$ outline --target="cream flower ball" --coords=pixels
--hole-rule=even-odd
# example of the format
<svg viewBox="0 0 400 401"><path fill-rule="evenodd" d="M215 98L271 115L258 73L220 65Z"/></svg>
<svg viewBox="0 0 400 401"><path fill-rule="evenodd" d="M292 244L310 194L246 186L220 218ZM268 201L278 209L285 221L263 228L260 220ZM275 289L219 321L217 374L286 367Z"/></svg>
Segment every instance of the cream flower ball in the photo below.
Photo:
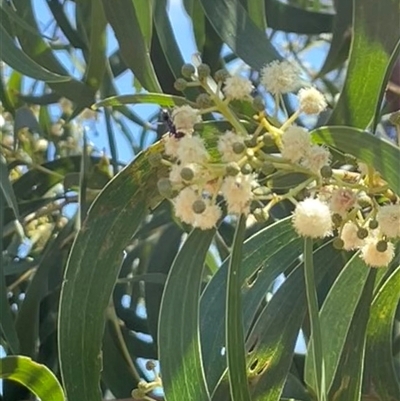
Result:
<svg viewBox="0 0 400 401"><path fill-rule="evenodd" d="M312 198L308 198L298 203L293 214L293 225L296 231L300 236L314 238L324 238L332 234L333 224L331 218L331 213L328 205L320 200Z"/></svg>

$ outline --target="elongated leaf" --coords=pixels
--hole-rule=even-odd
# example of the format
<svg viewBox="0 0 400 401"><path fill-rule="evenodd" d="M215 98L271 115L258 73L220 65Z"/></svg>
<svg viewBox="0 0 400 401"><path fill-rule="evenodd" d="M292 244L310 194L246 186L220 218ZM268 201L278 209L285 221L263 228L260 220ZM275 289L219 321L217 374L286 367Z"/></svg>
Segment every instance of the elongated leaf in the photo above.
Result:
<svg viewBox="0 0 400 401"><path fill-rule="evenodd" d="M254 235L244 243L241 273L243 304L243 322L245 333L249 330L260 304L265 296L266 290L274 279L297 260L301 246L301 240L294 234L291 224L292 219L288 218L268 227ZM225 308L227 273L228 261L225 261L207 286L201 298L201 331L202 351L205 371L210 393L214 392L226 368L226 357L223 352L225 345Z"/></svg>
<svg viewBox="0 0 400 401"><path fill-rule="evenodd" d="M363 162L373 166L383 177L388 183L393 191L400 194L400 176L398 172L400 156L400 149L392 144L368 133L351 127L335 126L337 127L323 127L312 131L312 137L315 142L322 143L338 148L340 150L355 156Z"/></svg>
<svg viewBox="0 0 400 401"><path fill-rule="evenodd" d="M148 163L148 154L161 151L161 144L158 143L140 155L107 185L92 205L72 248L65 274L65 279L61 294L59 317L59 349L62 375L67 396L70 401L97 401L101 400L99 385L102 363L100 353L105 322L104 315L124 256L123 252L126 245L146 215L149 207L154 207L160 200L156 186L158 171ZM78 357L81 363L75 363Z"/></svg>
<svg viewBox="0 0 400 401"><path fill-rule="evenodd" d="M150 50L153 31L153 12L155 0L137 0L132 2L135 8L137 16L140 16L139 21L140 27L145 44L148 49Z"/></svg>
<svg viewBox="0 0 400 401"><path fill-rule="evenodd" d="M357 253L351 259L346 265L332 287L324 303L320 312L321 332L325 365L325 378L327 390L331 387L340 359L352 321L354 314L364 290L364 286L369 275L370 270ZM309 344L306 360L305 369L305 379L308 385L315 390L317 385L314 379L314 364L311 356L314 345L312 339ZM347 294L346 298L346 302L343 302L343 294Z"/></svg>
<svg viewBox="0 0 400 401"><path fill-rule="evenodd" d="M12 380L17 382L25 386L39 398L43 401L64 401L64 394L61 386L54 374L45 366L32 361L30 358L19 356L10 356L0 359L0 378Z"/></svg>
<svg viewBox="0 0 400 401"><path fill-rule="evenodd" d="M312 11L304 9L290 3L286 3L279 0L265 0L265 3L267 22L268 27L277 30L302 34L318 34L332 31L333 21L333 16L330 14Z"/></svg>
<svg viewBox="0 0 400 401"><path fill-rule="evenodd" d="M55 271L59 265L60 252L64 242L74 231L74 221L71 219L63 229L55 238L54 234L52 238L47 244L42 257L38 268L26 291L24 301L19 309L15 325L20 343L20 353L33 358L37 356L37 343L39 335L40 315L40 306L43 299L48 293L49 289L49 275L51 271Z"/></svg>
<svg viewBox="0 0 400 401"><path fill-rule="evenodd" d="M148 93L143 94L123 95L115 96L108 98L96 103L94 106L95 109L108 106L114 107L123 105L128 104L142 104L140 103L156 104L161 106L166 107L180 106L188 104L194 106L195 108L196 104L187 100L186 98L182 97L164 94Z"/></svg>
<svg viewBox="0 0 400 401"><path fill-rule="evenodd" d="M14 214L17 219L19 218L19 213L17 201L8 175L8 169L4 157L0 155L0 190L2 193L5 201L8 206L12 208Z"/></svg>
<svg viewBox="0 0 400 401"><path fill-rule="evenodd" d="M168 3L164 0L157 0L155 3L154 18L154 22L162 50L172 72L176 79L181 76L181 68L184 62L184 61L176 41L169 19L166 9Z"/></svg>
<svg viewBox="0 0 400 401"><path fill-rule="evenodd" d="M204 44L206 39L205 28L205 19L204 12L202 8L199 0L183 0L183 4L185 8L186 12L192 21L194 38L198 49L203 49Z"/></svg>
<svg viewBox="0 0 400 401"><path fill-rule="evenodd" d="M149 54L149 50L147 47L141 31L139 19L142 17L137 13L132 0L117 0L110 2L107 0L103 0L104 11L108 21L112 27L114 31L120 47L121 55L125 63L132 71L143 87L149 91L156 92L161 92L161 88L154 70Z"/></svg>
<svg viewBox="0 0 400 401"><path fill-rule="evenodd" d="M322 76L336 68L345 61L348 55L350 48L351 37L352 33L351 29L353 10L353 1L343 0L336 0L335 2L336 14L334 18L332 33L333 34L328 54L326 56L324 63L317 76Z"/></svg>
<svg viewBox="0 0 400 401"><path fill-rule="evenodd" d="M266 37L265 33L258 29L256 25L253 23L245 10L238 0L222 0L218 1L210 0L201 0L206 16L223 41L228 45L235 54L256 70L260 70L265 64L277 59L281 58L276 50ZM252 42L252 46L248 45Z"/></svg>
<svg viewBox="0 0 400 401"><path fill-rule="evenodd" d="M83 38L71 24L67 16L63 7L63 3L59 0L48 0L47 4L54 17L55 20L58 26L67 39L70 44L74 47L78 49L87 49L87 46L85 42L85 38Z"/></svg>
<svg viewBox="0 0 400 401"><path fill-rule="evenodd" d="M154 252L150 255L149 264L147 270L148 274L162 275L164 278L164 282L159 283L153 282L145 282L145 300L147 319L148 329L153 338L155 345L157 345L159 315L161 306L161 302L166 278L177 254L182 241L182 231L177 225L173 224L166 228L164 233L161 234L159 241L154 244ZM160 260L161 253L164 257Z"/></svg>
<svg viewBox="0 0 400 401"><path fill-rule="evenodd" d="M4 28L2 24L0 24L0 37L1 59L8 65L19 72L25 75L35 79L47 82L60 82L69 81L70 77L57 74L45 68L38 64L17 47L12 38Z"/></svg>
<svg viewBox="0 0 400 401"><path fill-rule="evenodd" d="M102 378L110 389L115 397L122 398L129 397L133 389L137 386L137 377L131 372L129 364L124 356L122 349L121 339L117 334L116 329L111 320L108 319L105 330L102 350L104 364L103 362Z"/></svg>
<svg viewBox="0 0 400 401"><path fill-rule="evenodd" d="M84 79L85 82L96 90L98 90L102 82L106 66L106 27L107 23L104 12L101 0L92 0L89 7L90 13L90 23L89 46L89 52Z"/></svg>
<svg viewBox="0 0 400 401"><path fill-rule="evenodd" d="M14 324L14 318L11 311L7 293L7 288L5 278L5 264L3 260L0 260L0 330L3 338L4 338L9 349L10 353L17 354L19 351L19 341ZM2 259L3 257L3 244L4 216L5 200L4 193L0 192L0 227L2 231L2 235L0 235L0 253Z"/></svg>
<svg viewBox="0 0 400 401"><path fill-rule="evenodd" d="M248 358L248 363L251 370L252 392L253 400L275 401L279 399L289 370L297 337L307 309L303 266L301 262L287 278L260 314L247 340ZM315 275L316 283L320 284L326 275L332 271L336 272L343 262L343 255L333 248L331 244L326 244L317 249L314 253Z"/></svg>
<svg viewBox="0 0 400 401"><path fill-rule="evenodd" d="M232 249L232 253L229 264L227 281L226 300L226 324L225 328L227 364L231 396L233 401L242 401L251 400L249 392L247 376L244 343L244 337L242 317L241 281L240 274L242 254L242 249L246 226L246 218L242 214L237 223Z"/></svg>
<svg viewBox="0 0 400 401"><path fill-rule="evenodd" d="M261 31L265 31L267 27L266 16L265 4L265 0L247 0L247 11L248 9L249 16L254 23Z"/></svg>
<svg viewBox="0 0 400 401"><path fill-rule="evenodd" d="M27 31L27 34L32 34L40 36L44 36L33 27L27 23L24 19L19 16L11 4L8 3L4 0L0 0L0 8L10 20L10 22L12 21L19 25L22 28ZM51 37L47 39L51 40Z"/></svg>
<svg viewBox="0 0 400 401"><path fill-rule="evenodd" d="M161 307L158 334L158 340L160 364L163 375L163 386L167 401L180 401L184 399L196 401L197 400L210 400L207 388L201 358L199 324L199 308L200 288L205 258L215 232L214 230L203 231L196 229L190 234L173 263L165 287Z"/></svg>
<svg viewBox="0 0 400 401"><path fill-rule="evenodd" d="M39 35L27 35L23 29L16 29L19 42L23 51L38 64L47 69L61 75L67 75L67 71L55 56L50 47ZM81 107L90 107L94 102L95 94L95 90L89 86L75 79L71 79L67 82L49 82L48 85L61 96L67 97ZM26 22L39 31L31 1L19 0L13 1L18 13Z"/></svg>
<svg viewBox="0 0 400 401"><path fill-rule="evenodd" d="M397 59L393 55L400 37L400 5L399 0L384 0L379 2L359 0L354 0L353 36L351 48L349 65L343 90L336 106L329 120L329 125L347 125L359 128L366 128L370 123L381 101L381 89L385 87L388 79L386 72ZM384 25L376 22L385 21Z"/></svg>
<svg viewBox="0 0 400 401"><path fill-rule="evenodd" d="M372 303L369 322L368 322L366 351L365 360L365 379L363 393L374 397L378 397L383 400L395 400L400 399L400 388L398 378L394 368L392 348L392 337L394 320L396 311L400 297L400 266L398 266L380 288Z"/></svg>
<svg viewBox="0 0 400 401"><path fill-rule="evenodd" d="M366 331L376 275L376 270L369 270L368 277L364 287L357 307L354 312L345 342L340 357L340 359L332 385L330 389L329 399L340 401L352 400L356 401L361 399L361 388L363 376L363 371L366 336ZM330 339L334 338L334 332L332 332ZM352 380L346 380L349 376Z"/></svg>

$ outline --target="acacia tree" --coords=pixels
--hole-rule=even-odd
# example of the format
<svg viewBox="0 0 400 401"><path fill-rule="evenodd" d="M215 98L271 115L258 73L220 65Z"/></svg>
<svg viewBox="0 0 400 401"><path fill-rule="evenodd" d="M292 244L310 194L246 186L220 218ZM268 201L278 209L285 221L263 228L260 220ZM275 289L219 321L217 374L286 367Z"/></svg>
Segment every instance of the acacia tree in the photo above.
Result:
<svg viewBox="0 0 400 401"><path fill-rule="evenodd" d="M46 4L23 0L0 3L2 76L0 94L2 104L1 127L0 224L2 228L0 278L1 377L5 379L1 399L13 401L38 397L42 400L97 401L107 398L179 401L228 400L400 401L399 375L400 335L400 266L399 85L400 1L341 0L321 2L317 0L183 0L198 50L191 63L185 63L172 30L165 1L113 0L71 1L48 0ZM110 154L104 154L88 141L86 125L96 117L107 134ZM118 95L119 77L126 72L135 78L131 95ZM125 167L118 159L118 142L122 140L127 141L134 157ZM135 104L152 103L158 111L148 119L137 113ZM108 27L117 38L118 48L110 55ZM44 30L40 16L45 6L52 17ZM319 63L312 62L310 51L317 46ZM295 348L299 339L306 345Z"/></svg>

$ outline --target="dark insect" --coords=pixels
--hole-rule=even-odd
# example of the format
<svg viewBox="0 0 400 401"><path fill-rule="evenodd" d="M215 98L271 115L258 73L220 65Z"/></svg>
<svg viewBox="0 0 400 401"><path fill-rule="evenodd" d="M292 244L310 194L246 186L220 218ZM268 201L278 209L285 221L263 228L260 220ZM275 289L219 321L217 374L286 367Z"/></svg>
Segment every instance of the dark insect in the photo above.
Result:
<svg viewBox="0 0 400 401"><path fill-rule="evenodd" d="M171 136L173 136L178 139L183 137L186 135L182 132L178 132L174 124L167 109L163 109L161 113L161 117L167 126L169 132Z"/></svg>

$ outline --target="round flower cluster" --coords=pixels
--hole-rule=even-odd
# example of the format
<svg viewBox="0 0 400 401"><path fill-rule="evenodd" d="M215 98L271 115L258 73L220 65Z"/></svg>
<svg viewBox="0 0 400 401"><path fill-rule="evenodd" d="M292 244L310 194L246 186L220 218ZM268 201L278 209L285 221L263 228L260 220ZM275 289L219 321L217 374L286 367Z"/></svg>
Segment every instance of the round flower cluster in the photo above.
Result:
<svg viewBox="0 0 400 401"><path fill-rule="evenodd" d="M380 180L371 179L370 174L376 174L372 168L359 163L357 172L332 167L332 155L327 147L314 143L308 130L295 124L299 114L320 114L327 106L325 98L315 87L301 88L297 94L299 108L282 123L272 123L265 109L265 101L258 95L253 98L254 85L250 80L240 75L232 76L224 70L217 71L212 78L208 65L201 64L196 68L190 64L182 67L182 76L176 82L176 88L182 90L194 85L204 91L197 98L197 108L187 105L173 108L168 126L170 132L163 137L164 152L156 159L169 167L169 175L158 182L160 193L171 199L176 217L185 223L204 230L213 228L227 215L252 215L256 221L264 221L269 218L270 208L286 199L295 205L292 220L294 229L301 236L321 239L336 235L334 247L348 251L359 250L361 256L367 265L374 267L387 266L394 257L394 240L400 238L400 199L386 197L387 185ZM280 103L282 94L295 91L301 86L299 68L287 61L274 61L261 70L260 84ZM213 133L202 136L202 115L219 114L231 127L221 132L216 128ZM232 101L252 101L254 112L253 121L244 120L235 113ZM302 179L286 191L275 185L276 180L291 174Z"/></svg>
<svg viewBox="0 0 400 401"><path fill-rule="evenodd" d="M332 235L335 224L339 235L333 243L337 248L349 251L354 250L360 250L360 255L368 266L375 267L385 267L394 259L394 244L387 238L400 238L400 204L390 205L385 205L379 208L375 219L362 219L356 194L346 189L337 189L332 192L332 196L329 202L316 198L308 198L298 203L293 214L293 225L299 235L314 238L324 238Z"/></svg>

